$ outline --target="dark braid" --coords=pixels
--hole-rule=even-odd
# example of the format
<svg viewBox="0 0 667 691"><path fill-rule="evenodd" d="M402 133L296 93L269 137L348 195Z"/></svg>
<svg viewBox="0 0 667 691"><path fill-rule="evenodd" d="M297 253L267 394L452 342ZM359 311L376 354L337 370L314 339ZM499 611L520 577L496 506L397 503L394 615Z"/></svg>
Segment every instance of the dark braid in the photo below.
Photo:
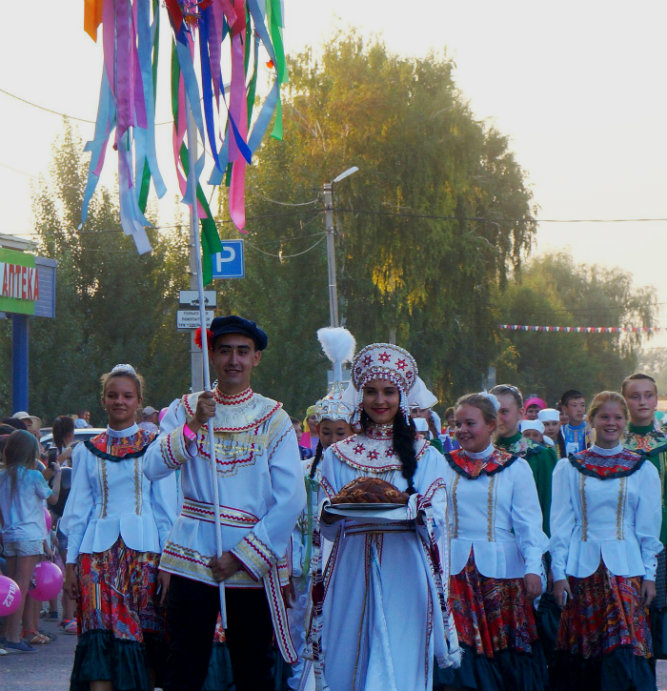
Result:
<svg viewBox="0 0 667 691"><path fill-rule="evenodd" d="M412 418L407 423L404 416L400 410L395 417L393 423L393 448L401 462L402 469L401 471L408 484L406 491L409 495L417 493L413 484L413 480L416 469L417 461L414 445L416 438L416 430ZM365 411L361 411L360 423L365 433L373 423Z"/></svg>
<svg viewBox="0 0 667 691"><path fill-rule="evenodd" d="M322 457L323 453L323 449L322 444L320 439L318 442L309 475L310 480L314 479L316 469Z"/></svg>

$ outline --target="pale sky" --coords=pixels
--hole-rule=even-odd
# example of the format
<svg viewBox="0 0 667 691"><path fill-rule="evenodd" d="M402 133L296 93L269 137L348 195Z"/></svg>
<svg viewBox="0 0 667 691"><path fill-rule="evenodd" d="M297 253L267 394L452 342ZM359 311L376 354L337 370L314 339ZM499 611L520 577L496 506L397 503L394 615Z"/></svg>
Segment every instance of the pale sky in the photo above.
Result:
<svg viewBox="0 0 667 691"><path fill-rule="evenodd" d="M556 4L535 0L417 0L411 3L395 0L285 0L285 43L288 54L308 45L316 46L331 36L335 26L355 26L383 38L390 51L408 56L425 57L429 51L444 52L456 62L455 81L477 118L492 124L509 137L511 149L525 172L542 219L667 219L667 40L667 4L662 0L637 0L633 3L605 0L565 0ZM0 42L0 88L40 106L88 120L95 120L102 57L101 48L82 32L82 1L31 0L30 12L37 21L17 24ZM577 261L625 268L633 274L637 285L655 284L661 303L667 303L667 220L652 222L606 223L541 223L536 246L537 252L569 247ZM48 171L51 144L62 128L61 119L0 93L0 204L4 213L0 233L26 235L31 232L30 179ZM169 200L177 195L167 127L161 127L159 161L169 187ZM169 120L166 78L158 85L164 96L156 120ZM84 139L91 137L94 125L74 121ZM109 156L106 170L112 176L116 162ZM168 63L168 47L163 43L162 64Z"/></svg>

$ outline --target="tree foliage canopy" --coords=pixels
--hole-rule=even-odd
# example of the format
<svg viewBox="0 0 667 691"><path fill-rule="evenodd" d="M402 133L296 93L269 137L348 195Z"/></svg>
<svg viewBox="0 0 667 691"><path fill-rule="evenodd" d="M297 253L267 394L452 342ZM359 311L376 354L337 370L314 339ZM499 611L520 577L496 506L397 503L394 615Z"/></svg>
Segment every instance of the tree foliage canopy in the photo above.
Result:
<svg viewBox="0 0 667 691"><path fill-rule="evenodd" d="M651 325L655 298L647 291L634 291L626 273L576 266L566 255L539 259L521 270L535 231L531 195L504 135L476 120L454 83L452 62L444 56L421 60L392 56L382 43L351 34L334 36L316 59L310 51L293 57L284 106L284 141L266 140L247 176L246 279L217 282L218 314L237 312L260 323L270 338L252 385L259 391L283 401L287 410L298 416L325 392L327 362L316 339L316 329L329 323L327 266L322 185L354 164L360 172L334 185L335 236L340 315L360 345L388 339L408 348L417 359L422 376L444 404L479 387L490 363L497 366L498 378L552 399L571 384L590 392L617 384L634 366L638 341L628 336L500 333L497 322L555 324ZM49 421L56 415L86 406L101 423L98 377L118 362L131 362L147 377L147 401L158 408L189 389L189 337L175 330L177 291L187 286L188 232L150 232L153 254L138 257L132 241L121 233L116 196L103 190L94 198L85 227L77 232L86 173L81 144L67 125L54 153L50 182L38 185L34 199L35 226L40 238L39 254L57 259L57 319L31 320L30 363L30 409ZM221 207L217 217L222 239L237 235ZM0 332L0 358L9 373L9 334ZM0 393L10 394L7 380L0 380Z"/></svg>
<svg viewBox="0 0 667 691"><path fill-rule="evenodd" d="M82 144L66 122L63 137L55 147L50 182L41 181L33 197L35 228L39 238L37 254L58 260L56 284L56 319L32 319L30 323L30 403L48 425L56 415L70 413L80 408L90 408L94 423L105 424L100 405L99 377L118 363L129 362L144 374L147 384L145 404L164 405L187 388L189 375L187 364L189 342L186 335L175 331L175 299L177 290L183 287L183 267L187 265L187 236L157 237L155 230L150 234L154 252L139 257L131 239L122 233L116 196L104 190L92 201L89 217L83 229L79 232L81 202L86 181L86 168Z"/></svg>
<svg viewBox="0 0 667 691"><path fill-rule="evenodd" d="M334 187L338 284L341 317L360 344L391 339L413 352L427 381L442 396L478 384L498 343L491 297L528 250L534 231L529 192L504 136L476 121L454 84L452 62L444 58L408 59L389 54L381 42L367 42L355 33L335 36L317 59L308 51L293 58L284 114L284 142L268 141L259 153L259 163L249 174L248 279L224 287L227 304L266 324L273 343L257 376L266 390L277 392L289 406L300 410L324 393L324 365L315 336L318 327L328 324L327 269L324 243L303 254L324 230L321 201L309 206L277 207L269 199L296 204L315 198L322 184L354 164L360 171ZM283 259L267 255L270 248Z"/></svg>
<svg viewBox="0 0 667 691"><path fill-rule="evenodd" d="M501 298L499 312L501 323L537 325L642 327L654 325L656 302L653 291L644 288L634 289L629 274L619 269L609 270L598 266L576 265L570 255L560 254L535 258L523 269L520 282L510 285ZM536 332L505 332L505 348L498 360L497 381L508 381L518 386L526 393L536 393L554 404L565 390L572 388L579 389L589 397L603 389L619 390L622 380L637 368L642 335L633 333L599 334Z"/></svg>

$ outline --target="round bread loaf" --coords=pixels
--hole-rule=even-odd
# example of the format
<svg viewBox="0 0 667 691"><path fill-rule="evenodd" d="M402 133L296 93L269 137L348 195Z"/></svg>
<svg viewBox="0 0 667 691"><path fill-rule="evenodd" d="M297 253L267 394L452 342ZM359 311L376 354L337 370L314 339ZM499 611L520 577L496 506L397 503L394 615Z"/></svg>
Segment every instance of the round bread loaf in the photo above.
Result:
<svg viewBox="0 0 667 691"><path fill-rule="evenodd" d="M407 493L401 491L394 485L384 480L374 477L359 477L343 486L341 489L331 500L332 504L353 503L384 503L407 504L409 497Z"/></svg>

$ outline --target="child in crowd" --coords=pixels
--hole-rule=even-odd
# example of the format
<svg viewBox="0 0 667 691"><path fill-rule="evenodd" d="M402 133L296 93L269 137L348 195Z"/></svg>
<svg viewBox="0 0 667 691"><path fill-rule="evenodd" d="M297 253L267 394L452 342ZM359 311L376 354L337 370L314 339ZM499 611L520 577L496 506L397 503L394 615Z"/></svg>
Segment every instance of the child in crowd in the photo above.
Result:
<svg viewBox="0 0 667 691"><path fill-rule="evenodd" d="M43 553L46 528L44 500L55 505L60 489L60 468L46 469L43 473L36 469L39 447L36 438L26 430L16 430L8 438L3 454L4 467L0 471L0 516L7 569L6 575L16 582L21 592L21 603L18 609L6 618L2 644L5 649L20 652L35 652L35 648L21 638L21 624L28 595L28 590L33 572ZM46 481L55 477L52 490Z"/></svg>
<svg viewBox="0 0 667 691"><path fill-rule="evenodd" d="M564 439L565 451L564 455L568 455L572 453L577 453L589 447L592 442L590 430L585 419L585 400L583 395L579 390L570 389L563 394L560 401L562 408L567 414L569 422L561 427L561 433Z"/></svg>
<svg viewBox="0 0 667 691"><path fill-rule="evenodd" d="M560 432L561 427L560 418L560 414L558 410L554 408L546 408L538 412L538 420L544 425L544 439L545 443L556 448L559 458L565 456L565 451L563 442L563 438Z"/></svg>
<svg viewBox="0 0 667 691"><path fill-rule="evenodd" d="M525 420L534 420L538 419L538 415L540 411L546 408L546 402L540 398L532 396L528 398L525 402L524 406L525 410Z"/></svg>
<svg viewBox="0 0 667 691"><path fill-rule="evenodd" d="M626 378L622 384L621 391L629 410L629 427L624 439L624 447L629 450L644 453L652 464L657 468L660 479L662 502L662 508L660 540L663 546L667 543L667 510L664 503L664 487L667 464L667 436L663 430L656 429L655 418L658 396L656 381L651 377L642 373L635 373ZM656 577L656 597L650 606L650 616L654 655L658 659L667 659L667 638L664 634L667 628L667 600L665 596L666 582L666 570L665 549L658 554L658 565Z"/></svg>
<svg viewBox="0 0 667 691"><path fill-rule="evenodd" d="M443 447L443 451L447 453L460 448L460 446L455 435L455 408L452 405L445 410L444 416L447 425L444 429L441 438Z"/></svg>
<svg viewBox="0 0 667 691"><path fill-rule="evenodd" d="M308 449L314 454L318 445L317 426L317 419L315 413L315 406L313 405L307 408L305 419L302 426L305 430L298 441L299 445Z"/></svg>
<svg viewBox="0 0 667 691"><path fill-rule="evenodd" d="M524 419L520 424L520 429L523 437L527 438L538 444L545 446L553 446L552 440L546 441L544 434L544 427L543 423L536 419Z"/></svg>

